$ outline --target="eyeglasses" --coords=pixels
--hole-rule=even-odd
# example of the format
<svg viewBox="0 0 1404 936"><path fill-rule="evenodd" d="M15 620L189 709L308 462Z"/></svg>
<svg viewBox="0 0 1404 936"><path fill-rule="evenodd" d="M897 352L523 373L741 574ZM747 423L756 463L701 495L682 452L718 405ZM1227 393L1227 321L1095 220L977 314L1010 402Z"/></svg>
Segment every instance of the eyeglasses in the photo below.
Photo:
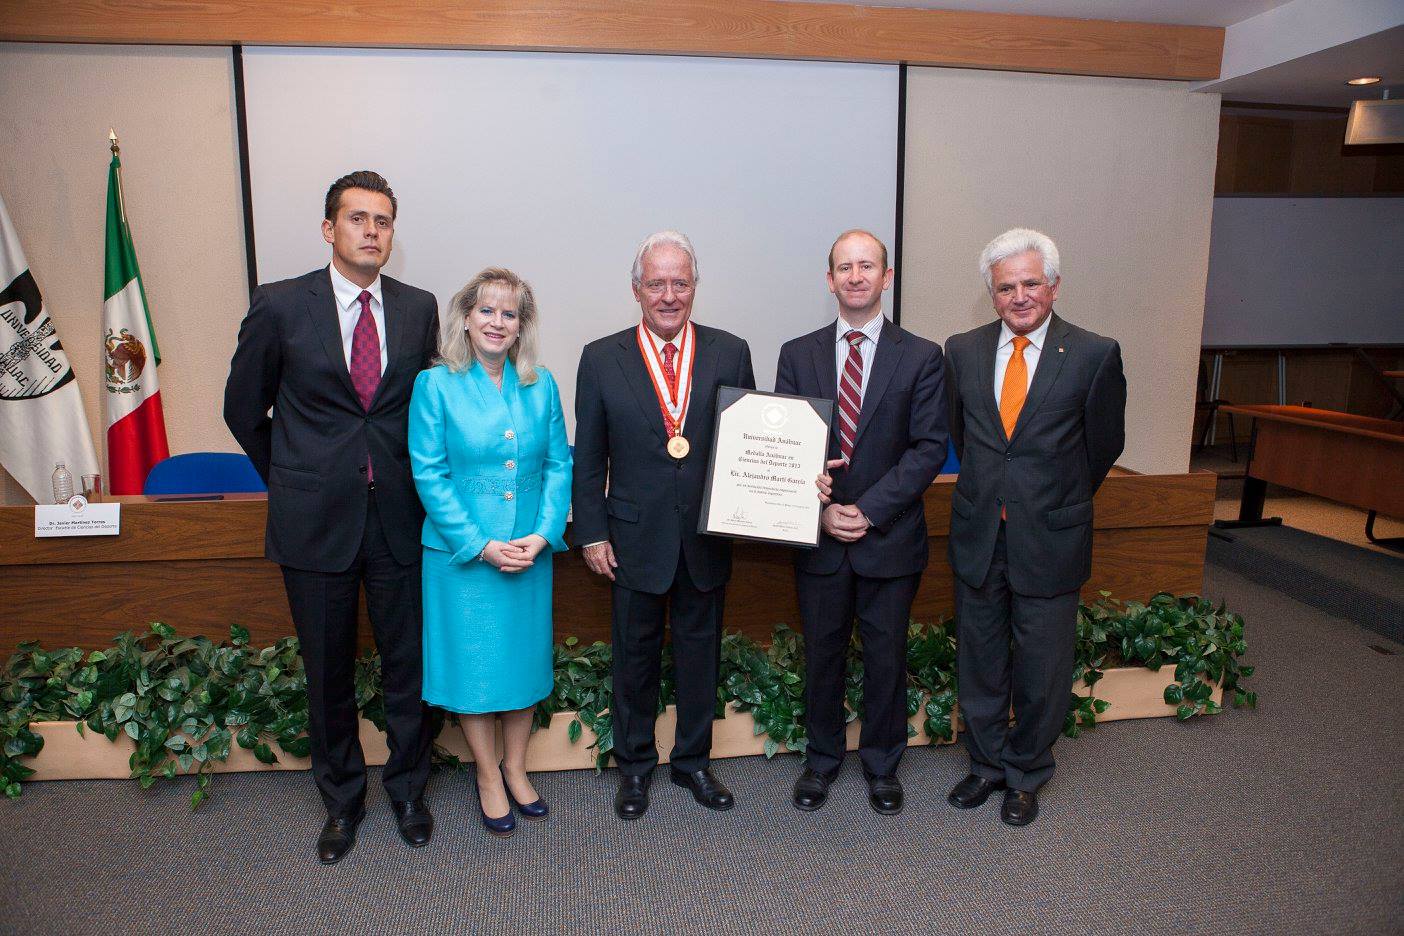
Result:
<svg viewBox="0 0 1404 936"><path fill-rule="evenodd" d="M666 281L658 280L651 280L642 284L642 289L651 296L661 296L670 285L675 294L684 296L692 292L694 286L692 282L685 280L674 280L670 284Z"/></svg>

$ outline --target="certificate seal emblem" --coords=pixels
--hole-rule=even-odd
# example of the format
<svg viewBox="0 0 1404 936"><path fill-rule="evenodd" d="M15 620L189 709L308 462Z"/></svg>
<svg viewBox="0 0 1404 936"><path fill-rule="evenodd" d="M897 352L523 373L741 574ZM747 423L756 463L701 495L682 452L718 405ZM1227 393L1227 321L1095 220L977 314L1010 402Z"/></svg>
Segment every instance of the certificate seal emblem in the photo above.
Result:
<svg viewBox="0 0 1404 936"><path fill-rule="evenodd" d="M686 438L680 435L675 435L667 442L667 452L674 458L680 460L687 456L690 450L690 444Z"/></svg>
<svg viewBox="0 0 1404 936"><path fill-rule="evenodd" d="M781 428L788 422L789 410L786 405L778 401L770 401L761 409L761 418L766 428L770 430L777 430Z"/></svg>

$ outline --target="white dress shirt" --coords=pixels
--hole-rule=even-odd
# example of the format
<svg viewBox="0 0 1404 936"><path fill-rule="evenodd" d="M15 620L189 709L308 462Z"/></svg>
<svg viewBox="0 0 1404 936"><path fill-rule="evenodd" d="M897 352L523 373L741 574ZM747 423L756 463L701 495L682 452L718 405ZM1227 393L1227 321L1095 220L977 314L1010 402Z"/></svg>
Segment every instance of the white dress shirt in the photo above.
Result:
<svg viewBox="0 0 1404 936"><path fill-rule="evenodd" d="M362 288L351 282L338 271L334 264L329 264L330 277L337 306L342 341L346 364L350 369L354 332L361 315L359 298ZM371 293L371 313L376 325L380 354L380 371L383 376L387 365L388 357L380 277L377 273L376 278L365 290Z"/></svg>
<svg viewBox="0 0 1404 936"><path fill-rule="evenodd" d="M866 340L859 342L858 348L862 362L862 381L859 394L859 402L860 410L866 392L878 341L886 318L880 313L858 330L864 334ZM839 317L836 323L836 334L835 357L838 386L842 385L844 368L849 355L850 345L846 336L854 328Z"/></svg>
<svg viewBox="0 0 1404 936"><path fill-rule="evenodd" d="M995 361L993 391L997 408L1000 400L1006 370L1013 353L1014 334L1005 323L1001 322L1000 332ZM1026 335L1030 342L1023 352L1029 387L1032 383L1050 325L1052 314L1051 312L1038 327Z"/></svg>

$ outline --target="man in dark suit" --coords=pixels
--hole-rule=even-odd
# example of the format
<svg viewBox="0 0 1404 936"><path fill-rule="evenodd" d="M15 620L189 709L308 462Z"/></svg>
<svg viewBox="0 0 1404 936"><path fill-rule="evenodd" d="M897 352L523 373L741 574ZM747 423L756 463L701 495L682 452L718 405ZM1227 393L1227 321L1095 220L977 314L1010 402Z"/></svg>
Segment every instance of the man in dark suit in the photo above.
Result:
<svg viewBox="0 0 1404 936"><path fill-rule="evenodd" d="M870 232L855 230L840 235L829 252L828 287L838 300L838 321L783 345L778 362L776 392L835 400L827 474L819 480L824 502L818 548L796 552L796 581L806 656L806 766L794 787L793 804L806 812L822 806L845 753L844 685L846 653L856 615L864 660L863 721L859 754L869 786L869 804L880 814L895 814L902 809L903 791L895 772L907 744L906 683L906 640L910 610L929 556L923 497L945 458L947 443L941 347L894 325L882 316L882 295L893 283L885 246Z"/></svg>
<svg viewBox="0 0 1404 936"><path fill-rule="evenodd" d="M755 387L748 344L730 333L690 322L698 275L695 253L686 236L669 230L647 237L637 251L632 272L633 293L643 312L640 324L588 344L581 355L577 382L573 530L589 569L612 580L613 705L614 756L621 774L614 808L621 819L636 819L646 812L651 773L659 758L654 739L664 622L667 618L676 670L677 726L670 771L673 782L689 789L700 804L719 811L732 808L733 796L710 772L709 759L719 666L724 590L731 568L730 540L699 535L697 531L719 386Z"/></svg>
<svg viewBox="0 0 1404 936"><path fill-rule="evenodd" d="M329 815L317 842L322 863L336 863L352 848L364 810L366 776L354 692L358 598L362 586L381 659L390 755L382 776L403 838L413 847L429 842L433 819L421 800L429 769L429 736L422 698L420 536L424 514L414 488L407 451L407 415L414 378L429 365L437 346L438 320L434 295L379 275L391 252L397 203L387 182L375 172L357 171L334 182L326 196L323 237L333 247L330 267L257 288L241 328L225 393L224 420L268 485L267 558L280 564L307 674L312 771Z"/></svg>
<svg viewBox="0 0 1404 936"><path fill-rule="evenodd" d="M953 789L948 800L958 808L976 808L996 789L1006 789L1001 816L1008 825L1025 826L1037 816L1037 791L1054 772L1051 748L1064 724L1071 686L1080 588L1090 574L1094 495L1123 449L1126 388L1118 342L1071 325L1052 311L1059 290L1059 255L1052 240L1037 231L1014 228L990 242L979 260L999 320L949 339L946 345L952 438L962 465L953 497L948 556L956 576L959 700L971 762L970 774Z"/></svg>

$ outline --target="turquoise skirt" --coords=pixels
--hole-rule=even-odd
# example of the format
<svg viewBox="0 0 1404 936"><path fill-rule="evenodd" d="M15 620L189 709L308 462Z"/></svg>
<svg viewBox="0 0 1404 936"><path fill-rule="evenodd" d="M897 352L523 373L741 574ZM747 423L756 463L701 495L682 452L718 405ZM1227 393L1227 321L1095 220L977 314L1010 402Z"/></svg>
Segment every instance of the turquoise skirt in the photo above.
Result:
<svg viewBox="0 0 1404 936"><path fill-rule="evenodd" d="M553 555L549 548L540 553L530 570L509 575L482 561L451 565L449 552L428 548L423 549L423 698L430 704L458 713L481 714L516 710L532 706L549 695L553 687L552 644L552 577Z"/></svg>

